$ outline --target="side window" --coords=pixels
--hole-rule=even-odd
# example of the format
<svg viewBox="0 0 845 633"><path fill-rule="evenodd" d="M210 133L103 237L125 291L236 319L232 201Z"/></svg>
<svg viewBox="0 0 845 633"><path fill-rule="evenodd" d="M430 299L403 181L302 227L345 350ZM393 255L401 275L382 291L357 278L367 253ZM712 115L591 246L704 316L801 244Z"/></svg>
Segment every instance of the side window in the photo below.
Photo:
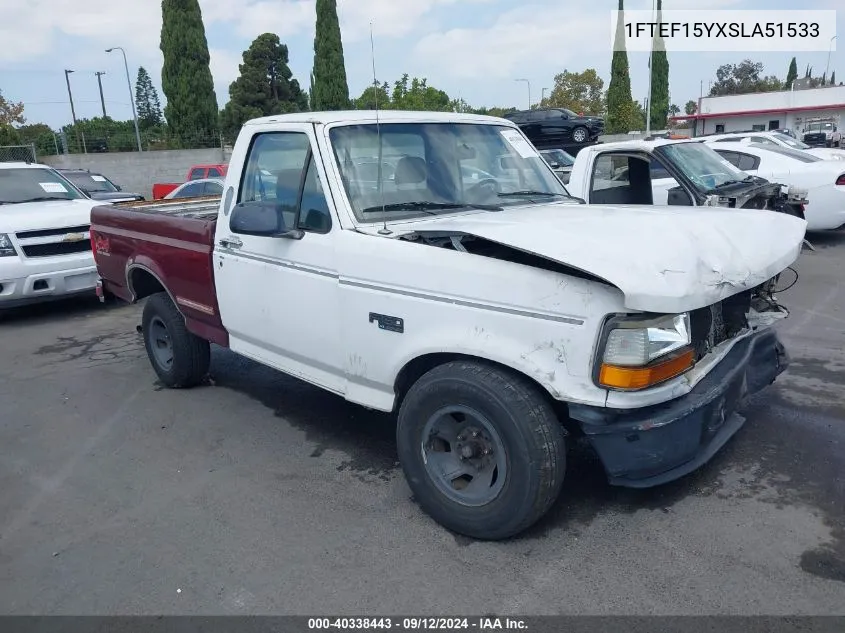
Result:
<svg viewBox="0 0 845 633"><path fill-rule="evenodd" d="M650 162L650 172L652 180L672 178L671 174L658 162L655 159Z"/></svg>
<svg viewBox="0 0 845 633"><path fill-rule="evenodd" d="M310 141L306 134L298 132L271 132L257 135L254 139L247 159L237 202L241 205L256 205L266 209L282 219L286 229L300 228L317 232L328 232L331 226L329 210L310 151Z"/></svg>
<svg viewBox="0 0 845 633"><path fill-rule="evenodd" d="M750 138L751 143L767 145L778 146L778 144L766 137L754 136Z"/></svg>
<svg viewBox="0 0 845 633"><path fill-rule="evenodd" d="M196 180L200 179L204 177L204 168L194 168L190 173L188 180Z"/></svg>
<svg viewBox="0 0 845 633"><path fill-rule="evenodd" d="M735 166L739 168L739 162L740 156L735 152L725 151L721 150L717 150L720 156Z"/></svg>
<svg viewBox="0 0 845 633"><path fill-rule="evenodd" d="M181 198L198 197L203 195L203 183L193 183L187 185L182 188L178 195Z"/></svg>
<svg viewBox="0 0 845 633"><path fill-rule="evenodd" d="M207 177L211 178L222 177L222 174L219 169L215 168L209 168Z"/></svg>
<svg viewBox="0 0 845 633"><path fill-rule="evenodd" d="M737 154L738 160L737 167L742 170L747 171L751 170L755 170L758 168L760 160L759 157L754 156L746 154L739 153Z"/></svg>
<svg viewBox="0 0 845 633"><path fill-rule="evenodd" d="M600 204L653 204L653 193L649 176L650 162L647 158L607 153L598 156L594 162L589 202Z"/></svg>
<svg viewBox="0 0 845 633"><path fill-rule="evenodd" d="M209 181L205 183L204 191L204 195L222 195L223 187L218 183Z"/></svg>

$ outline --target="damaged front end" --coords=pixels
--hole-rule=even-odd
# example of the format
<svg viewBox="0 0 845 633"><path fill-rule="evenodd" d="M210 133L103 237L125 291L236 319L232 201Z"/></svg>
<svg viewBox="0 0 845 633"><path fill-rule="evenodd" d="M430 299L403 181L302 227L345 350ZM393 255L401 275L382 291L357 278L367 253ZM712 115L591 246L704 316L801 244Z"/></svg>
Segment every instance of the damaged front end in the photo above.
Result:
<svg viewBox="0 0 845 633"><path fill-rule="evenodd" d="M711 194L706 197L704 206L765 210L788 214L805 220L805 206L808 202L808 190L792 186L788 186L755 178L752 185L739 191L734 191L729 194Z"/></svg>

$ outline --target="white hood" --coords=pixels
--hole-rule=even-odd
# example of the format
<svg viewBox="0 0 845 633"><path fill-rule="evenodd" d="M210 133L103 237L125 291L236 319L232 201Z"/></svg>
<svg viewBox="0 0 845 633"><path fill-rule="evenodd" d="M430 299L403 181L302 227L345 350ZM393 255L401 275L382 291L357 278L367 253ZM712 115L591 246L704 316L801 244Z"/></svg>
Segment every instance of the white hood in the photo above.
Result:
<svg viewBox="0 0 845 633"><path fill-rule="evenodd" d="M430 231L468 234L539 255L602 278L623 291L626 308L646 312L676 313L703 307L765 282L792 264L799 257L807 223L795 217L768 211L710 208L631 206L620 207L591 205L549 204L530 207L511 208L500 212L488 212L420 220L400 227L420 232Z"/></svg>
<svg viewBox="0 0 845 633"><path fill-rule="evenodd" d="M16 204L8 204L0 206L0 233L12 233L22 231L58 228L78 226L90 223L91 211L94 207L105 203L87 199L78 199L74 200L64 200L46 201Z"/></svg>

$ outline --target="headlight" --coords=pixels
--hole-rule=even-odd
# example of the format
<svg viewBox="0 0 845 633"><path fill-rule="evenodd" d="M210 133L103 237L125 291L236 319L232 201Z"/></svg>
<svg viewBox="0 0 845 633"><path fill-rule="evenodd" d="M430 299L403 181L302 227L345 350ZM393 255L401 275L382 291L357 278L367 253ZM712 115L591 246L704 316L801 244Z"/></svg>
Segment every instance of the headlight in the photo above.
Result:
<svg viewBox="0 0 845 633"><path fill-rule="evenodd" d="M691 368L694 363L694 353L691 347L690 320L687 313L671 315L649 320L637 319L612 321L605 332L601 354L598 381L601 386L619 389L643 389L677 376Z"/></svg>
<svg viewBox="0 0 845 633"><path fill-rule="evenodd" d="M9 256L13 256L17 255L14 247L12 244L10 239L7 234L0 233L0 257Z"/></svg>

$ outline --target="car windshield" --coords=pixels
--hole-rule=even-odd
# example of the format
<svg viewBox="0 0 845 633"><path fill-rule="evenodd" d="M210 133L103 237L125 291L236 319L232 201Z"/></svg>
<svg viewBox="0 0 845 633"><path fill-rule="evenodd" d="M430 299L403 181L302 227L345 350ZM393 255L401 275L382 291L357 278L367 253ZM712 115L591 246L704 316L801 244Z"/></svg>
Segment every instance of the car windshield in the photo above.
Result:
<svg viewBox="0 0 845 633"><path fill-rule="evenodd" d="M334 127L329 134L347 196L358 220L362 222L379 222L384 212L389 220L395 220L451 213L473 209L500 210L504 207L569 199L569 194L534 147L513 127L487 124L443 123L384 123L379 126L370 123Z"/></svg>
<svg viewBox="0 0 845 633"><path fill-rule="evenodd" d="M541 155L548 160L546 162L555 162L564 167L570 167L574 165L575 159L571 155L564 151L559 149L547 150L541 151Z"/></svg>
<svg viewBox="0 0 845 633"><path fill-rule="evenodd" d="M771 146L767 145L763 149L782 155L787 156L799 161L807 163L823 161L823 159L802 150L795 150L778 146Z"/></svg>
<svg viewBox="0 0 845 633"><path fill-rule="evenodd" d="M43 168L9 168L0 170L0 204L11 204L55 200L70 200L82 198L82 194L71 184L56 172L50 169Z"/></svg>
<svg viewBox="0 0 845 633"><path fill-rule="evenodd" d="M808 131L825 131L832 130L833 124L829 122L824 123L810 123L807 127Z"/></svg>
<svg viewBox="0 0 845 633"><path fill-rule="evenodd" d="M578 117L580 116L576 113L568 109L562 108L561 111L568 115L570 117Z"/></svg>
<svg viewBox="0 0 845 633"><path fill-rule="evenodd" d="M655 148L655 152L662 155L669 161L675 164L683 173L689 179L704 190L712 190L723 185L741 181L750 176L733 165L706 144L694 142L682 142L663 145Z"/></svg>
<svg viewBox="0 0 845 633"><path fill-rule="evenodd" d="M780 142L789 147L798 150L804 150L812 148L808 145L791 137L791 136L781 133L773 133L771 136Z"/></svg>
<svg viewBox="0 0 845 633"><path fill-rule="evenodd" d="M80 173L64 173L63 175L73 182L78 187L87 192L115 192L119 190L107 179L103 176L98 174Z"/></svg>

